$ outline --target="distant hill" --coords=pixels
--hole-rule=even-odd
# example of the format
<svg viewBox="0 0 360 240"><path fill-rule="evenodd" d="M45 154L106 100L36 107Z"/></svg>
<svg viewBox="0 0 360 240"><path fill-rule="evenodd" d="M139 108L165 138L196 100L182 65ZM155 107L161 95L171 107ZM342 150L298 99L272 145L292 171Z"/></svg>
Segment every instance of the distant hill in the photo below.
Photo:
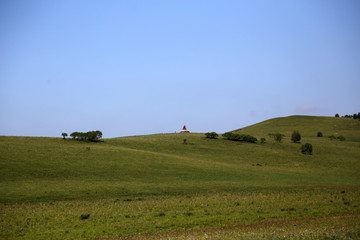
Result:
<svg viewBox="0 0 360 240"><path fill-rule="evenodd" d="M321 131L325 137L332 135L336 136L343 135L347 140L356 141L360 141L360 119L342 118L329 117L309 116L304 116L294 115L296 116L283 117L270 119L244 128L234 130L233 132L250 134L259 137L267 137L269 133L275 133L279 132L289 137L294 130L298 130L302 136L311 137L317 137L317 132Z"/></svg>
<svg viewBox="0 0 360 240"><path fill-rule="evenodd" d="M0 239L116 239L120 236L212 228L267 221L302 218L305 223L312 217L353 214L359 219L360 205L360 163L360 121L352 119L324 117L292 116L272 119L234 131L266 138L266 143L253 143L230 141L220 136L216 139L209 139L202 133L177 133L111 138L97 143L58 138L0 136ZM301 144L290 142L290 136L293 130L299 130L302 136ZM300 150L303 143L312 143L313 155L303 155ZM267 134L278 132L286 135L280 144ZM328 135L344 135L345 141L331 140ZM343 226L359 222L351 217ZM333 223L326 223L326 229L333 229ZM322 131L325 137L317 137L317 131ZM256 227L258 233L262 234L263 228ZM223 239L243 239L237 236ZM353 232L357 233L359 228L357 224ZM156 234L153 239L160 239ZM295 226L293 221L289 226Z"/></svg>
<svg viewBox="0 0 360 240"><path fill-rule="evenodd" d="M0 177L0 201L10 201L44 199L69 199L77 198L152 194L218 191L238 191L246 189L271 189L279 187L305 186L322 182L332 185L338 182L360 183L358 175L360 154L359 150L360 136L360 120L329 117L291 116L272 119L234 131L267 138L266 144L256 144L228 141L221 137L217 139L208 139L202 134L160 134L106 139L101 143L94 143L58 138L16 137L0 136L0 155L2 159L0 166L2 173ZM294 144L289 141L293 130L299 130L302 136L302 143L308 142L314 145L314 153L310 161L300 153L300 144ZM279 132L286 135L281 144L268 137L269 133ZM328 135L343 135L347 141L329 140ZM316 137L318 131L322 131L324 138ZM255 167L261 164L261 168ZM187 144L183 143L186 138Z"/></svg>

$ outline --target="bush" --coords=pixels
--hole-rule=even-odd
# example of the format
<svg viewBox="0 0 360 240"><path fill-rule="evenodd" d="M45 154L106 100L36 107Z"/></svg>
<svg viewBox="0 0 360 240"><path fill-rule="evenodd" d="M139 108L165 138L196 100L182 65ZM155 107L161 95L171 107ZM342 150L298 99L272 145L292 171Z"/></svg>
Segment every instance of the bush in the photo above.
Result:
<svg viewBox="0 0 360 240"><path fill-rule="evenodd" d="M291 139L294 143L300 142L301 138L301 136L299 132L300 131L295 130L292 134Z"/></svg>
<svg viewBox="0 0 360 240"><path fill-rule="evenodd" d="M337 113L336 112L335 117L339 117L339 114Z"/></svg>
<svg viewBox="0 0 360 240"><path fill-rule="evenodd" d="M205 133L206 138L210 138L214 139L218 138L218 134L215 132L207 132L209 133Z"/></svg>
<svg viewBox="0 0 360 240"><path fill-rule="evenodd" d="M336 138L341 141L345 141L345 138L341 135Z"/></svg>
<svg viewBox="0 0 360 240"><path fill-rule="evenodd" d="M275 133L270 133L267 135L271 138L275 138Z"/></svg>
<svg viewBox="0 0 360 240"><path fill-rule="evenodd" d="M317 137L323 137L322 131L321 133L320 130L317 134Z"/></svg>
<svg viewBox="0 0 360 240"><path fill-rule="evenodd" d="M257 142L257 138L250 135L244 134L237 134L230 132L226 132L228 133L223 133L225 134L221 135L229 140L236 141L241 141L246 142L255 143Z"/></svg>
<svg viewBox="0 0 360 240"><path fill-rule="evenodd" d="M81 214L80 219L83 220L89 219L90 215L91 214Z"/></svg>
<svg viewBox="0 0 360 240"><path fill-rule="evenodd" d="M286 136L285 135L280 133L269 133L268 136L272 138L276 141L281 142L282 138Z"/></svg>
<svg viewBox="0 0 360 240"><path fill-rule="evenodd" d="M328 137L331 139L329 140L335 140L336 139L340 141L345 141L345 137L341 135L336 137L337 136L332 135Z"/></svg>
<svg viewBox="0 0 360 240"><path fill-rule="evenodd" d="M308 143L304 143L306 144L302 145L301 150L302 153L305 154L311 155L312 153L312 144Z"/></svg>
<svg viewBox="0 0 360 240"><path fill-rule="evenodd" d="M281 142L283 135L279 133L276 133L274 136L275 141L280 142Z"/></svg>
<svg viewBox="0 0 360 240"><path fill-rule="evenodd" d="M260 142L262 143L266 143L266 139L265 138L261 138Z"/></svg>
<svg viewBox="0 0 360 240"><path fill-rule="evenodd" d="M333 135L331 135L329 136L330 140L333 140L337 138Z"/></svg>
<svg viewBox="0 0 360 240"><path fill-rule="evenodd" d="M235 137L233 136L235 135L237 135L231 132L227 132L223 134L222 135L222 136L230 140Z"/></svg>

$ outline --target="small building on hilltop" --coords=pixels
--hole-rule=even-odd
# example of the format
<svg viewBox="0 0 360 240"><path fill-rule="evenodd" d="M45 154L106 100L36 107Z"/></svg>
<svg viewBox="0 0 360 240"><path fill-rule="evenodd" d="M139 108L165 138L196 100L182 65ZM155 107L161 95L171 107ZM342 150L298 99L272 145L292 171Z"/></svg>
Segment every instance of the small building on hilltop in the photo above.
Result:
<svg viewBox="0 0 360 240"><path fill-rule="evenodd" d="M187 129L185 125L184 125L181 131L179 132L182 133L190 133Z"/></svg>

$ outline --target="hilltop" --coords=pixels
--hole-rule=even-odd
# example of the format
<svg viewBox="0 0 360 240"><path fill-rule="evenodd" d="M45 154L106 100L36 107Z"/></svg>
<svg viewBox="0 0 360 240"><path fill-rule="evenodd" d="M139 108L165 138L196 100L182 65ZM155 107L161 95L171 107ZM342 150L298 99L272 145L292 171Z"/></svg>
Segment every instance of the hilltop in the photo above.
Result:
<svg viewBox="0 0 360 240"><path fill-rule="evenodd" d="M217 227L242 223L255 223L265 219L283 219L353 213L360 211L359 193L360 179L358 173L360 169L360 121L352 119L304 116L291 116L272 119L234 131L267 138L266 144L237 142L222 139L207 139L204 134L197 133L183 134L161 134L115 138L96 143L57 138L19 137L0 137L0 202L4 215L0 224L5 238L15 238L17 232L27 222L17 213L30 214L34 225L27 227L23 236L28 239L65 238L102 238L106 236L122 236L149 232L155 224L160 227L155 232L177 231L183 229ZM292 130L299 130L302 136L301 143L310 142L315 150L311 156L300 154L300 144L290 143L290 137ZM40 235L38 222L44 225L43 214L69 223L65 226L51 220L49 224L57 227L58 235L53 235L53 230L46 230L46 234ZM278 131L286 136L281 143L276 142L267 135ZM329 135L343 135L346 141L330 140ZM84 222L78 217L86 213L92 214L88 222ZM325 137L316 137L318 130L323 133ZM72 229L71 224L77 225L79 229ZM91 231L87 230L94 225L98 226ZM297 211L285 209L302 209Z"/></svg>
<svg viewBox="0 0 360 240"><path fill-rule="evenodd" d="M316 137L319 130L326 136L334 135L337 136L341 135L346 136L348 140L355 141L360 141L360 122L357 118L356 120L349 118L322 117L318 116L308 116L298 115L294 116L275 118L271 119L240 129L233 130L233 132L242 133L246 133L254 135L259 137L262 136L266 136L270 133L275 133L277 132L285 134L287 136L291 136L291 133L295 130L299 130L304 137Z"/></svg>

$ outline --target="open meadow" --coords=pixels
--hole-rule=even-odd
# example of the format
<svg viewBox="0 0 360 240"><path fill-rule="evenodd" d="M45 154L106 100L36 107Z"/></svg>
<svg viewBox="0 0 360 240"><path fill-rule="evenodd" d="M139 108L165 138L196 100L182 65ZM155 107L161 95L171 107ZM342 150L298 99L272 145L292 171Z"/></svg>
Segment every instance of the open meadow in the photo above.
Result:
<svg viewBox="0 0 360 240"><path fill-rule="evenodd" d="M251 143L231 141L223 138L209 139L202 133L181 134L177 133L114 138L94 143L58 138L0 136L0 239L241 239L327 239L360 239L360 120L328 117L293 116L272 119L233 132L250 134L258 138L266 138L266 143ZM300 150L303 143L312 143L313 155L303 155ZM300 130L302 143L292 143L290 137L293 130ZM285 135L280 143L269 137L268 133L280 133ZM319 131L323 132L323 137L316 136ZM337 136L344 136L344 141L338 140Z"/></svg>

